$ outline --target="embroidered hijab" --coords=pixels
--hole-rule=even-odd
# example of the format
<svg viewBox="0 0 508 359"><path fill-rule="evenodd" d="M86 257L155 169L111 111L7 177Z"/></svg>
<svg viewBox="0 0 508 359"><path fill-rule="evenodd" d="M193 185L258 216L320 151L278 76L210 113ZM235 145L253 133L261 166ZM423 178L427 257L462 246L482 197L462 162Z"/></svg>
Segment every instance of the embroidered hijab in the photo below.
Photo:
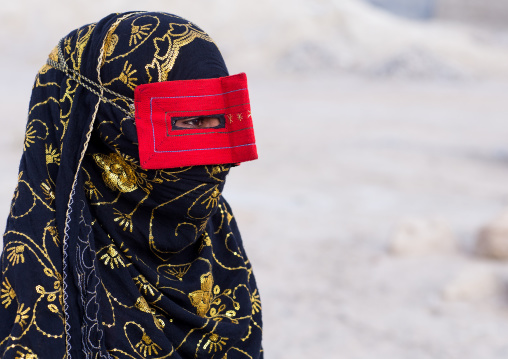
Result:
<svg viewBox="0 0 508 359"><path fill-rule="evenodd" d="M224 77L229 75L220 53L210 37L194 24L172 14L133 12L111 15L98 22L75 30L64 38L50 55L51 61L39 71L33 89L18 180L4 237L4 247L1 258L0 297L0 358L130 358L262 358L260 301L250 263L246 256L232 210L221 194L230 165L224 164L145 170L139 164L137 136L132 104L135 86L156 82ZM63 60L68 70L56 68Z"/></svg>

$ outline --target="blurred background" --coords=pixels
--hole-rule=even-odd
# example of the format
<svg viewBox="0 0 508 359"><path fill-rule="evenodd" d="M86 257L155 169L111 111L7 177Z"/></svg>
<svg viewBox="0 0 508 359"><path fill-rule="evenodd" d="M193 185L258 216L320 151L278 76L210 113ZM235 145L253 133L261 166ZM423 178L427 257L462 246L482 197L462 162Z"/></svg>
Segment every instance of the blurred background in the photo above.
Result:
<svg viewBox="0 0 508 359"><path fill-rule="evenodd" d="M224 194L234 209L261 291L265 321L264 342L266 359L334 358L357 359L504 359L508 357L508 131L508 1L501 0L261 0L254 1L204 0L183 1L169 0L122 1L18 0L3 3L0 12L0 94L1 120L0 223L5 223L17 177L18 160L21 154L28 103L35 74L59 39L76 27L96 21L110 13L131 10L159 10L185 16L206 30L217 41L232 73L248 72L260 160L243 164L231 173Z"/></svg>

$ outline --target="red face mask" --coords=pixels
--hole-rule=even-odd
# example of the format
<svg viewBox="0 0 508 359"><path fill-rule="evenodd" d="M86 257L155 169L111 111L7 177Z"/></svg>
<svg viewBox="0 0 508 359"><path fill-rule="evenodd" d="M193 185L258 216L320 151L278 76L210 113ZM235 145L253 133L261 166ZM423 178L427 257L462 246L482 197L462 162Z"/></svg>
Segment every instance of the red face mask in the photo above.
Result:
<svg viewBox="0 0 508 359"><path fill-rule="evenodd" d="M135 88L135 119L138 136L140 163L143 169L159 169L198 165L221 164L233 164L258 159L252 122L246 75L242 73L237 75L212 79L172 81L141 85Z"/></svg>

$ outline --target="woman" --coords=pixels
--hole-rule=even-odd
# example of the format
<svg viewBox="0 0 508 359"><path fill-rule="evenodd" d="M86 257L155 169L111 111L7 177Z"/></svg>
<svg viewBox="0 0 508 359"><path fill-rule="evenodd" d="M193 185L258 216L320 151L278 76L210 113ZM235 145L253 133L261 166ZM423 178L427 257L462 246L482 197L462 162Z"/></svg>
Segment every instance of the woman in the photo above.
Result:
<svg viewBox="0 0 508 359"><path fill-rule="evenodd" d="M227 173L233 165L256 158L245 75L229 76L220 52L209 36L193 24L177 16L160 13L131 12L111 15L96 23L79 28L62 39L38 74L33 90L18 181L5 234L0 287L0 357L6 358L261 358L261 306L254 278L231 209L221 195Z"/></svg>

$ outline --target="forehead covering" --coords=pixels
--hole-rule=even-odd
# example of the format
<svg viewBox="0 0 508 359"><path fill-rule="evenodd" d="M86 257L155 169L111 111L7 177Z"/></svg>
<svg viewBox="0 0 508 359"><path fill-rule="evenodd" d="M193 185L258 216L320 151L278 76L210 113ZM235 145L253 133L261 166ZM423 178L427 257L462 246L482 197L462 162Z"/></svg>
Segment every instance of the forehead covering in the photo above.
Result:
<svg viewBox="0 0 508 359"><path fill-rule="evenodd" d="M185 167L169 170L144 170L139 165L136 127L130 116L134 90L138 85L166 81L225 77L228 73L217 47L206 33L188 21L170 14L134 12L114 15L71 32L49 56L58 63L58 53L70 70L67 74L47 64L39 72L33 90L18 183L7 225L1 262L0 356L32 358L262 358L261 339L261 307L255 281L231 209L221 194L229 165L215 165Z"/></svg>
<svg viewBox="0 0 508 359"><path fill-rule="evenodd" d="M155 13L130 13L119 15L112 15L102 20L98 25L105 23L99 36L103 38L102 43L98 42L94 57L103 53L101 61L101 70L102 82L105 87L132 98L134 89L139 84L168 81L216 78L227 76L228 72L220 52L210 36L198 27L190 22L174 15ZM84 40L87 36L88 32L81 35Z"/></svg>

